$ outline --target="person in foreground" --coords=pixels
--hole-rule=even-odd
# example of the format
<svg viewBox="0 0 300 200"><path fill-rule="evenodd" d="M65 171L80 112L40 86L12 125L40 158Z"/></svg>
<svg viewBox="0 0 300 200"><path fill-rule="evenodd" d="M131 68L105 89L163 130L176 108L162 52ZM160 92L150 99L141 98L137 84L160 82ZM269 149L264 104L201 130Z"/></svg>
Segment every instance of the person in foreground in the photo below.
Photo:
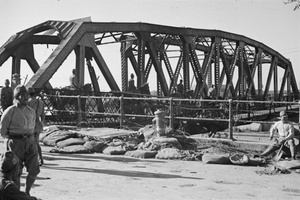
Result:
<svg viewBox="0 0 300 200"><path fill-rule="evenodd" d="M20 191L20 190L17 185L13 182L14 176L15 176L20 173L19 172L20 168L19 167L19 160L17 156L11 151L8 151L1 155L0 160L0 165L1 169L0 170L0 180L1 178L0 185L0 199L3 200L37 200L37 198L29 195L27 193Z"/></svg>
<svg viewBox="0 0 300 200"><path fill-rule="evenodd" d="M294 128L293 124L289 121L288 120L288 116L286 112L287 111L281 111L280 114L280 121L277 122L271 127L270 132L270 140L272 140L274 136L275 133L278 133L278 138L275 139L275 142L262 153L261 156L267 156L279 149L283 145L289 147L291 156L291 159L295 160L296 158L296 148L295 143Z"/></svg>
<svg viewBox="0 0 300 200"><path fill-rule="evenodd" d="M25 164L28 174L26 178L25 192L28 194L36 179L36 178L40 171L38 157L38 150L34 136L35 129L36 115L34 109L28 106L28 95L26 87L22 85L18 85L14 90L14 104L6 109L3 114L1 118L0 125L0 132L4 140L4 151L13 151L19 159L20 163L20 169L18 175L14 177L14 182L19 189L21 185L20 180L23 168Z"/></svg>

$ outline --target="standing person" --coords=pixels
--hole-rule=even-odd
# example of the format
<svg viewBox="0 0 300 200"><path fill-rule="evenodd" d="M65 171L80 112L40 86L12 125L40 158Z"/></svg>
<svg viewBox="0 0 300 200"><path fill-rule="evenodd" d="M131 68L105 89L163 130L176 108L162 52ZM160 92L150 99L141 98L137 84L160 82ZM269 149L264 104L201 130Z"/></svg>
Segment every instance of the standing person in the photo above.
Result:
<svg viewBox="0 0 300 200"><path fill-rule="evenodd" d="M216 96L215 86L213 85L212 84L208 91L208 95L207 96L213 99L215 99L217 95Z"/></svg>
<svg viewBox="0 0 300 200"><path fill-rule="evenodd" d="M35 110L36 116L36 123L34 136L37 144L38 150L39 160L40 166L42 166L44 162L43 160L41 146L40 148L39 141L39 136L42 131L43 131L44 113L44 103L42 100L38 99L35 91L34 88L30 87L28 89L29 98L28 102L28 106L29 106Z"/></svg>
<svg viewBox="0 0 300 200"><path fill-rule="evenodd" d="M80 89L78 82L77 75L77 71L78 70L74 69L72 70L72 74L69 78L70 85L70 89L71 89L75 90Z"/></svg>
<svg viewBox="0 0 300 200"><path fill-rule="evenodd" d="M184 89L183 83L183 80L181 79L179 83L178 85L177 83L177 91L182 97Z"/></svg>
<svg viewBox="0 0 300 200"><path fill-rule="evenodd" d="M128 82L128 91L131 92L136 92L136 89L134 81L134 74L132 73L130 77L130 80Z"/></svg>
<svg viewBox="0 0 300 200"><path fill-rule="evenodd" d="M1 104L3 112L4 112L6 108L7 108L13 104L13 91L11 87L10 88L10 83L9 79L6 79L4 83L5 85L6 86L1 89Z"/></svg>
<svg viewBox="0 0 300 200"><path fill-rule="evenodd" d="M20 188L20 179L24 165L26 167L28 174L26 178L25 191L28 195L36 179L36 178L40 171L38 159L38 151L36 143L34 137L35 125L36 117L35 112L32 108L28 106L28 95L26 87L22 85L17 85L14 91L14 104L6 109L3 114L1 118L0 125L0 133L4 139L4 143L5 151L13 151L20 160L20 171L14 179L14 181L18 188Z"/></svg>
<svg viewBox="0 0 300 200"><path fill-rule="evenodd" d="M295 160L296 158L296 151L294 135L294 128L293 124L289 121L288 120L288 116L286 112L287 111L281 111L280 114L280 121L276 122L275 123L271 128L270 131L270 135L269 139L272 140L274 136L275 133L278 133L278 138L276 138L274 143L267 149L260 155L262 156L267 156L279 149L283 145L290 147L291 159Z"/></svg>
<svg viewBox="0 0 300 200"><path fill-rule="evenodd" d="M24 192L19 189L17 185L13 182L14 177L18 174L20 169L19 166L19 160L17 156L12 151L8 151L1 155L0 161L0 165L1 169L0 170L0 199L3 200L37 200L37 198L31 196Z"/></svg>

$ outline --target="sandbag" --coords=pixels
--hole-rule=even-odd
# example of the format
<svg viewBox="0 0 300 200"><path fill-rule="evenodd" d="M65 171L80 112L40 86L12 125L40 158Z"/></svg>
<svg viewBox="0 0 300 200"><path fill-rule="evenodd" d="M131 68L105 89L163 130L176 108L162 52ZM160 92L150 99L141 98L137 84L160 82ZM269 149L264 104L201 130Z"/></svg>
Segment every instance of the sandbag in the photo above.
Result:
<svg viewBox="0 0 300 200"><path fill-rule="evenodd" d="M73 146L69 146L62 148L54 148L49 151L52 153L69 153L67 154L72 153L92 153L82 145L71 145Z"/></svg>
<svg viewBox="0 0 300 200"><path fill-rule="evenodd" d="M77 133L75 133L63 130L59 130L61 131L57 131L50 134L46 136L43 140L44 145L49 146L56 146L56 143L60 141L65 140L65 139L74 137L75 138L77 137Z"/></svg>
<svg viewBox="0 0 300 200"><path fill-rule="evenodd" d="M232 155L231 154L229 158L232 163L235 164L239 165L248 164L249 160L249 157L246 155L242 153L236 153Z"/></svg>
<svg viewBox="0 0 300 200"><path fill-rule="evenodd" d="M208 153L204 153L202 157L202 161L206 164L230 164L231 162L229 158L229 155L223 154Z"/></svg>
<svg viewBox="0 0 300 200"><path fill-rule="evenodd" d="M84 147L91 151L91 152L102 153L102 150L107 146L105 142L100 142L93 140L91 141L87 141L84 143Z"/></svg>
<svg viewBox="0 0 300 200"><path fill-rule="evenodd" d="M108 142L108 146L121 146L126 145L124 141L118 138L114 138L109 144Z"/></svg>
<svg viewBox="0 0 300 200"><path fill-rule="evenodd" d="M67 138L67 139L57 142L56 145L57 147L62 148L67 146L76 145L84 145L86 141L82 138Z"/></svg>
<svg viewBox="0 0 300 200"><path fill-rule="evenodd" d="M124 155L126 152L125 148L122 146L108 146L103 149L103 154L112 155Z"/></svg>
<svg viewBox="0 0 300 200"><path fill-rule="evenodd" d="M180 159L184 157L185 156L181 154L180 150L173 148L166 148L161 150L156 154L155 158L160 159Z"/></svg>
<svg viewBox="0 0 300 200"><path fill-rule="evenodd" d="M53 133L59 131L59 129L57 128L48 128L44 129L44 131L40 133L39 138L39 142L43 142L44 138Z"/></svg>
<svg viewBox="0 0 300 200"><path fill-rule="evenodd" d="M276 163L276 167L280 168L281 169L300 169L300 160L282 160L284 161L279 161Z"/></svg>
<svg viewBox="0 0 300 200"><path fill-rule="evenodd" d="M128 156L136 158L154 158L157 153L157 151L150 151L140 150L136 150L134 151L127 151L125 154L125 156Z"/></svg>
<svg viewBox="0 0 300 200"><path fill-rule="evenodd" d="M261 123L252 123L250 124L242 125L235 127L241 132L248 132L246 131L253 132L260 132L262 131L262 127L263 127Z"/></svg>
<svg viewBox="0 0 300 200"><path fill-rule="evenodd" d="M154 139L152 143L154 144L152 145L160 146L160 149L169 148L173 148L182 149L182 146L181 145L176 138L168 137L158 137Z"/></svg>

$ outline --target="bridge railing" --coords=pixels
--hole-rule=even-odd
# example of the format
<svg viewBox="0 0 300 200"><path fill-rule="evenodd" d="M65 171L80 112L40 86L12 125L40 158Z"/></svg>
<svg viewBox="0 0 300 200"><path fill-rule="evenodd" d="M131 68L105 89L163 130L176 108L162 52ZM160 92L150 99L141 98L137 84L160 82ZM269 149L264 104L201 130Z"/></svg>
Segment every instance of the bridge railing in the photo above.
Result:
<svg viewBox="0 0 300 200"><path fill-rule="evenodd" d="M59 124L76 125L84 123L94 126L105 126L124 127L131 123L131 124L141 125L136 127L142 127L147 124L151 124L154 117L154 112L158 109L165 111L165 116L166 124L172 128L180 128L184 127L191 122L195 124L206 126L207 132L211 132L214 125L220 128L227 129L229 138L233 139L233 131L235 126L242 124L247 124L255 122L266 124L271 124L278 120L277 118L280 111L286 109L293 118L294 123L298 125L299 119L299 106L298 102L253 101L237 100L192 99L164 98L152 97L154 98L126 97L122 96L118 97L110 95L98 96L84 96L46 95L42 97L45 103L46 124Z"/></svg>

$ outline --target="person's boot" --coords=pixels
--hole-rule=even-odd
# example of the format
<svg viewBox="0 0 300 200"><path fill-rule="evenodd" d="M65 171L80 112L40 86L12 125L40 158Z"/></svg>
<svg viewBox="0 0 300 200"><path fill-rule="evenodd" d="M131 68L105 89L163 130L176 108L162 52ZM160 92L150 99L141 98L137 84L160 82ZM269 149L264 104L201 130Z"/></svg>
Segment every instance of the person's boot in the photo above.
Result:
<svg viewBox="0 0 300 200"><path fill-rule="evenodd" d="M293 145L290 145L291 159L296 160L295 149L297 148Z"/></svg>
<svg viewBox="0 0 300 200"><path fill-rule="evenodd" d="M29 193L30 191L30 190L34 183L36 178L31 176L28 174L26 180L26 185L25 192L28 194L31 194Z"/></svg>
<svg viewBox="0 0 300 200"><path fill-rule="evenodd" d="M268 147L264 152L259 155L262 156L267 156L279 149L281 147L276 146L278 145L274 146L276 145L272 145Z"/></svg>

